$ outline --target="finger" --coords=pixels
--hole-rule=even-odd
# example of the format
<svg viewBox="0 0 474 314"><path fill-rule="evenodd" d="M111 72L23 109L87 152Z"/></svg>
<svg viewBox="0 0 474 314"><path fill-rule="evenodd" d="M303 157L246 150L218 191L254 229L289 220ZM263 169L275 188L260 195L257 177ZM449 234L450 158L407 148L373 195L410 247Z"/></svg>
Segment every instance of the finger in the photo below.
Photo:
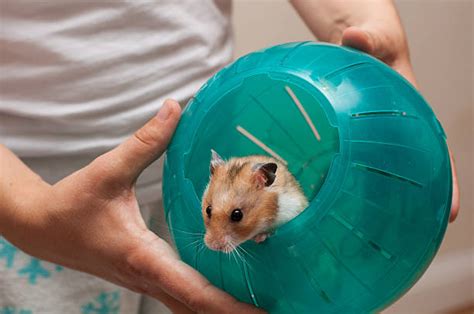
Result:
<svg viewBox="0 0 474 314"><path fill-rule="evenodd" d="M452 175L453 188L452 195L452 201L451 206L450 217L449 221L452 222L457 218L459 212L460 206L460 194L459 190L457 173L455 165L455 162L452 154L450 151L450 156Z"/></svg>
<svg viewBox="0 0 474 314"><path fill-rule="evenodd" d="M145 245L141 248L136 250L132 257L130 256L129 261L133 269L139 269L143 280L147 280L150 286L156 285L165 292L179 301L186 305L193 311L200 313L265 313L252 306L239 302L234 298L226 293L210 284L209 281L195 270L177 258L174 254L170 246L163 240L150 233L144 241Z"/></svg>
<svg viewBox="0 0 474 314"><path fill-rule="evenodd" d="M378 57L376 54L378 46L379 46L377 38L370 33L358 27L352 26L344 30L341 41L342 45L351 47L362 51L375 56Z"/></svg>
<svg viewBox="0 0 474 314"><path fill-rule="evenodd" d="M379 59L388 65L393 66L395 62L402 60L409 62L408 49L404 40L403 37L401 39L390 35L380 31L374 31L375 27L369 30L359 27L351 26L344 30L341 41L342 45L352 47L367 53Z"/></svg>
<svg viewBox="0 0 474 314"><path fill-rule="evenodd" d="M387 39L377 36L370 32L358 27L349 27L343 32L342 41L342 45L351 47L362 51L374 56L375 57L386 63L408 80L416 89L418 87L409 58L406 54L397 57L393 51L397 51L389 45L395 45Z"/></svg>
<svg viewBox="0 0 474 314"><path fill-rule="evenodd" d="M398 72L400 74L408 81L417 89L419 89L411 64L408 60L397 60L397 61L393 63L392 68Z"/></svg>
<svg viewBox="0 0 474 314"><path fill-rule="evenodd" d="M106 164L109 171L108 176L114 180L121 182L124 180L128 183L133 184L143 170L159 157L163 153L171 139L180 117L181 109L178 103L173 100L166 100L159 112L132 136L116 148L102 156L101 159L102 164Z"/></svg>

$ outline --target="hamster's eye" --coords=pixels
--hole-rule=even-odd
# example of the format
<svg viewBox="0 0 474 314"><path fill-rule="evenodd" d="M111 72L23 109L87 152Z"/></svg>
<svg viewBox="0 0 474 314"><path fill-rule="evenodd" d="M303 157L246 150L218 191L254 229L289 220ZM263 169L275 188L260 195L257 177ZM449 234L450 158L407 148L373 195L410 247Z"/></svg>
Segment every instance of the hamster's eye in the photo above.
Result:
<svg viewBox="0 0 474 314"><path fill-rule="evenodd" d="M211 206L208 206L206 209L206 213L209 219L210 217L211 219L211 214L212 210Z"/></svg>
<svg viewBox="0 0 474 314"><path fill-rule="evenodd" d="M242 213L241 209L234 209L232 212L230 217L233 222L239 222L243 217L243 211Z"/></svg>

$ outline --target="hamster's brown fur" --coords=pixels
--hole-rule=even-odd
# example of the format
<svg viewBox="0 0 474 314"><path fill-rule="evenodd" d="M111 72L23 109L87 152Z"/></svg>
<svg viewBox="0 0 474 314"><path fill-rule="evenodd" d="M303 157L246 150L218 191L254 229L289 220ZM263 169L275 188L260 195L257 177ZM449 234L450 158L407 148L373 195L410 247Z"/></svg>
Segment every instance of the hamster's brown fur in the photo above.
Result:
<svg viewBox="0 0 474 314"><path fill-rule="evenodd" d="M261 155L238 158L233 158L225 162L215 152L211 165L211 176L210 181L203 195L202 204L202 212L206 228L205 243L212 249L229 252L244 241L254 238L271 231L274 227L289 220L279 214L282 201L281 195L285 194L292 195L289 199L295 202L299 208L295 209L298 213L308 205L299 185L283 164L272 158ZM270 185L266 172L262 170L262 165L276 164L276 170L272 181ZM237 222L230 220L232 213L235 209L239 209L243 214L242 220ZM206 210L210 206L212 215L208 216ZM286 216L296 216L292 214Z"/></svg>

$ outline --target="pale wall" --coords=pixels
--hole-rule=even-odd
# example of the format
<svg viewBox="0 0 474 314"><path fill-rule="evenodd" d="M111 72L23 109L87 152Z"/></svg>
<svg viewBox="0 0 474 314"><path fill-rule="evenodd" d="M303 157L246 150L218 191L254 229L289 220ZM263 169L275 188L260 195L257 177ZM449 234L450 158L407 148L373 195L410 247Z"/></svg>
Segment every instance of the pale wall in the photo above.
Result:
<svg viewBox="0 0 474 314"><path fill-rule="evenodd" d="M449 138L449 144L456 157L461 189L461 200L462 210L456 222L450 225L440 251L434 262L422 279L404 298L387 311L387 313L403 313L440 312L470 303L474 303L473 280L473 254L474 250L473 227L474 222L473 159L473 47L473 1L449 1L403 0L397 2L401 17L407 31L414 68L422 93L431 105L441 121ZM234 17L236 56L274 44L292 41L314 39L311 34L290 5L284 0L234 0Z"/></svg>

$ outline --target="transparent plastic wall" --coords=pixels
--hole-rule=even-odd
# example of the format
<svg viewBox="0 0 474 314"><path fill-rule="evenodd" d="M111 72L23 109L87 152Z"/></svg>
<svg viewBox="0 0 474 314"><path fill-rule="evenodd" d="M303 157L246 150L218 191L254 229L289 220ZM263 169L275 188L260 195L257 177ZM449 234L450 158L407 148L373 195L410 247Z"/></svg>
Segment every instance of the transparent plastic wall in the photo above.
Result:
<svg viewBox="0 0 474 314"><path fill-rule="evenodd" d="M451 200L451 175L445 135L430 107L409 83L383 63L358 51L331 45L303 42L277 46L245 56L220 71L206 83L187 106L166 156L164 171L163 193L167 220L182 259L205 275L213 284L227 291L242 301L254 304L272 313L357 313L378 311L392 303L411 287L426 269L437 251L445 231ZM198 236L205 231L200 209L201 196L209 178L210 148L225 158L255 154L275 154L286 162L310 200L310 205L301 215L281 227L264 243L245 242L240 257L208 250Z"/></svg>

